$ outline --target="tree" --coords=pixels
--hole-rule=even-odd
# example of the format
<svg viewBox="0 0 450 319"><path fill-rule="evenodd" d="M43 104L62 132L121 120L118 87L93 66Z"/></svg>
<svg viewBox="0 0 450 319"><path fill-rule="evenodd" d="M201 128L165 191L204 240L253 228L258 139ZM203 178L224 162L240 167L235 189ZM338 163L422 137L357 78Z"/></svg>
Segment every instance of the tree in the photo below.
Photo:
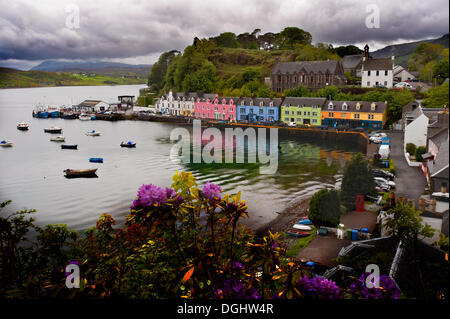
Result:
<svg viewBox="0 0 450 319"><path fill-rule="evenodd" d="M261 47L265 50L270 50L274 48L275 48L277 40L279 34L277 33L276 33L269 32L259 36L257 40L258 40L259 47Z"/></svg>
<svg viewBox="0 0 450 319"><path fill-rule="evenodd" d="M349 45L345 46L340 46L332 49L333 52L337 54L341 57L343 57L347 55L355 55L363 53L363 50L362 50L357 47L353 45Z"/></svg>
<svg viewBox="0 0 450 319"><path fill-rule="evenodd" d="M293 49L295 44L310 44L312 40L312 37L310 33L299 28L295 27L286 27L279 35L277 39L277 44L280 49Z"/></svg>
<svg viewBox="0 0 450 319"><path fill-rule="evenodd" d="M427 150L425 146L420 146L416 148L415 154L415 158L417 162L422 162L423 160L422 155L426 153L427 151Z"/></svg>
<svg viewBox="0 0 450 319"><path fill-rule="evenodd" d="M332 189L330 190L326 189L322 189L314 194L311 199L308 213L308 217L313 223L316 227L323 226L334 227L338 225L340 220L340 205L339 196L336 190Z"/></svg>
<svg viewBox="0 0 450 319"><path fill-rule="evenodd" d="M449 83L447 82L439 86L429 89L425 94L425 98L423 102L423 105L427 107L433 108L441 108L449 105Z"/></svg>
<svg viewBox="0 0 450 319"><path fill-rule="evenodd" d="M438 44L434 44L425 42L417 46L412 56L408 62L408 68L412 71L421 71L425 65L431 61L436 61L443 52L444 51L444 47Z"/></svg>
<svg viewBox="0 0 450 319"><path fill-rule="evenodd" d="M302 86L296 87L298 88L289 89L285 91L285 96L292 97L306 97L310 96L311 93L310 92L306 87L301 85Z"/></svg>
<svg viewBox="0 0 450 319"><path fill-rule="evenodd" d="M341 193L341 201L349 210L354 210L356 206L356 195L366 195L372 193L374 190L375 185L372 173L369 169L368 163L365 159L363 154L359 153L354 156L349 164L345 168L342 182Z"/></svg>
<svg viewBox="0 0 450 319"><path fill-rule="evenodd" d="M406 150L410 155L415 154L416 150L416 145L413 143L407 143L406 146Z"/></svg>
<svg viewBox="0 0 450 319"><path fill-rule="evenodd" d="M152 67L151 72L148 78L148 85L151 89L155 91L159 91L164 85L164 81L167 71L168 67L171 62L180 52L176 50L171 50L173 51L166 52L161 55L156 63Z"/></svg>
<svg viewBox="0 0 450 319"><path fill-rule="evenodd" d="M212 38L212 39L218 47L222 47L235 48L239 47L239 43L237 39L235 34L231 32L225 32L216 37Z"/></svg>

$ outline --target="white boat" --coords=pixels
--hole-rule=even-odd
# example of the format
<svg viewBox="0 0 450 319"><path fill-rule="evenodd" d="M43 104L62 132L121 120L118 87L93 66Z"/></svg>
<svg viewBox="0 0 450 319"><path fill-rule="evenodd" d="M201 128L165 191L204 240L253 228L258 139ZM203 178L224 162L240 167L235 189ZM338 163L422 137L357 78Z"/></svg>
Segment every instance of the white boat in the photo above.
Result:
<svg viewBox="0 0 450 319"><path fill-rule="evenodd" d="M49 133L60 133L62 132L62 128L61 127L57 127L53 126L49 128L44 128L44 132Z"/></svg>
<svg viewBox="0 0 450 319"><path fill-rule="evenodd" d="M91 120L91 115L85 114L80 114L78 118L83 121Z"/></svg>
<svg viewBox="0 0 450 319"><path fill-rule="evenodd" d="M295 224L294 223L293 228L300 230L302 230L309 231L313 229L309 226L300 224Z"/></svg>
<svg viewBox="0 0 450 319"><path fill-rule="evenodd" d="M17 124L17 129L22 130L27 130L29 129L29 125L27 123L23 122Z"/></svg>
<svg viewBox="0 0 450 319"><path fill-rule="evenodd" d="M50 141L61 142L65 142L65 139L67 139L63 136L58 136L50 138Z"/></svg>
<svg viewBox="0 0 450 319"><path fill-rule="evenodd" d="M98 132L94 130L90 131L92 132L87 132L86 135L89 136L100 136L100 132Z"/></svg>
<svg viewBox="0 0 450 319"><path fill-rule="evenodd" d="M3 140L0 142L0 146L3 147L12 147L13 145L14 144L10 141L7 141Z"/></svg>

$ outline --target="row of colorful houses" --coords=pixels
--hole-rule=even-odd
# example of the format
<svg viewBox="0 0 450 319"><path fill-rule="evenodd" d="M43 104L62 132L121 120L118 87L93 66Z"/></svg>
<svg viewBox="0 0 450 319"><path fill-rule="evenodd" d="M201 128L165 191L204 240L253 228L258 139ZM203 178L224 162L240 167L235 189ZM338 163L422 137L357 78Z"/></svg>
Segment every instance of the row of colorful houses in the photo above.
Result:
<svg viewBox="0 0 450 319"><path fill-rule="evenodd" d="M373 129L381 129L387 121L387 102L347 101L336 101L323 98L299 97L271 98L255 98L221 97L216 94L174 93L170 92L160 97L155 105L156 112L167 115L191 117L199 119L210 119L231 121L270 122L296 123L298 125L325 126L339 128L339 127Z"/></svg>

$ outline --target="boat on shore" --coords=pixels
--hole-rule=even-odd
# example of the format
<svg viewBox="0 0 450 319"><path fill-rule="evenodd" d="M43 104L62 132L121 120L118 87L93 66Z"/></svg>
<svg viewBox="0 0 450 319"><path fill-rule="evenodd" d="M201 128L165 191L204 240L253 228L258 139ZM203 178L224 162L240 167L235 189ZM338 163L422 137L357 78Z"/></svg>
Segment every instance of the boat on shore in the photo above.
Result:
<svg viewBox="0 0 450 319"><path fill-rule="evenodd" d="M87 132L86 135L89 136L100 136L100 132L98 132L94 130L90 131L92 132Z"/></svg>
<svg viewBox="0 0 450 319"><path fill-rule="evenodd" d="M27 123L23 122L19 123L18 122L17 129L22 130L24 131L29 129L29 125Z"/></svg>
<svg viewBox="0 0 450 319"><path fill-rule="evenodd" d="M83 177L96 176L96 174L97 168L93 169L68 169L64 170L65 176L68 177Z"/></svg>
<svg viewBox="0 0 450 319"><path fill-rule="evenodd" d="M51 136L50 141L59 142L65 142L65 139L67 139L63 136L55 136L57 137L52 137Z"/></svg>
<svg viewBox="0 0 450 319"><path fill-rule="evenodd" d="M56 133L60 133L62 132L62 128L61 127L57 127L53 126L49 128L46 128L45 127L44 132L49 133L55 134Z"/></svg>
<svg viewBox="0 0 450 319"><path fill-rule="evenodd" d="M10 141L3 140L0 142L0 146L3 147L12 147L13 145L14 144Z"/></svg>
<svg viewBox="0 0 450 319"><path fill-rule="evenodd" d="M96 163L103 163L103 158L89 158L89 162Z"/></svg>
<svg viewBox="0 0 450 319"><path fill-rule="evenodd" d="M131 141L125 142L122 141L120 145L122 147L126 147L131 148L136 147L136 143Z"/></svg>
<svg viewBox="0 0 450 319"><path fill-rule="evenodd" d="M291 236L302 238L302 237L306 237L310 235L310 233L296 229L291 229L287 231L284 232L287 234Z"/></svg>
<svg viewBox="0 0 450 319"><path fill-rule="evenodd" d="M79 120L86 121L90 121L91 119L91 115L87 114L80 114L78 118Z"/></svg>
<svg viewBox="0 0 450 319"><path fill-rule="evenodd" d="M306 225L298 224L294 224L293 227L295 229L307 231L311 231L313 229L310 226Z"/></svg>
<svg viewBox="0 0 450 319"><path fill-rule="evenodd" d="M61 147L61 149L77 149L77 144L62 144Z"/></svg>

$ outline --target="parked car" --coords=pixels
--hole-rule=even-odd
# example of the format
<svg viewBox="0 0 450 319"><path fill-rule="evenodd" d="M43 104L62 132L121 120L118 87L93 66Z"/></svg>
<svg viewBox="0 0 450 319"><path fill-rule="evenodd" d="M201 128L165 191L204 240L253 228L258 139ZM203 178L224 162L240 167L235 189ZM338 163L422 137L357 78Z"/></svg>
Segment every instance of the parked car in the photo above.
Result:
<svg viewBox="0 0 450 319"><path fill-rule="evenodd" d="M404 82L400 82L394 86L394 88L399 89L408 88L406 89L413 90L414 88L410 83Z"/></svg>
<svg viewBox="0 0 450 319"><path fill-rule="evenodd" d="M415 78L411 79L410 78L410 82L419 82L419 80Z"/></svg>
<svg viewBox="0 0 450 319"><path fill-rule="evenodd" d="M389 180L393 180L395 178L394 174L391 173L387 171L380 169L373 169L371 170L374 177L381 177Z"/></svg>
<svg viewBox="0 0 450 319"><path fill-rule="evenodd" d="M377 144L380 143L381 143L382 138L386 137L388 136L384 133L378 133L371 135L369 138L370 141Z"/></svg>
<svg viewBox="0 0 450 319"><path fill-rule="evenodd" d="M374 177L375 180L379 181L388 185L392 188L395 188L396 185L395 182L391 181L381 177Z"/></svg>
<svg viewBox="0 0 450 319"><path fill-rule="evenodd" d="M290 127L295 127L298 125L294 122L291 122L287 125Z"/></svg>
<svg viewBox="0 0 450 319"><path fill-rule="evenodd" d="M388 192L391 190L391 187L387 184L375 179L374 180L374 181L377 186L381 191Z"/></svg>

